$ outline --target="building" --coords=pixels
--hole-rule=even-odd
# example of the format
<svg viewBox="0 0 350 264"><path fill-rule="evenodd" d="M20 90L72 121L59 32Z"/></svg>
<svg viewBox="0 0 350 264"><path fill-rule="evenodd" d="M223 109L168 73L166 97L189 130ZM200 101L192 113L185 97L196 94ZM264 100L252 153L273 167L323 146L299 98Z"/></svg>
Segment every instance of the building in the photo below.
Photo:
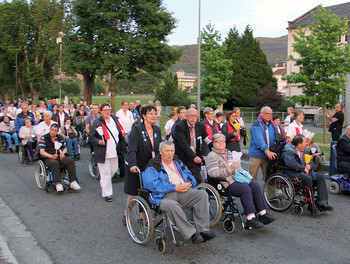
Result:
<svg viewBox="0 0 350 264"><path fill-rule="evenodd" d="M277 84L278 88L277 91L281 93L283 96L287 94L286 93L287 81L286 80L282 80L282 74L286 72L286 63L284 63L281 65L280 66L277 62L273 68L272 66L273 75L277 80Z"/></svg>
<svg viewBox="0 0 350 264"><path fill-rule="evenodd" d="M183 69L179 69L176 73L178 80L178 86L183 90L187 90L191 93L193 89L196 84L197 75L193 73L186 73Z"/></svg>

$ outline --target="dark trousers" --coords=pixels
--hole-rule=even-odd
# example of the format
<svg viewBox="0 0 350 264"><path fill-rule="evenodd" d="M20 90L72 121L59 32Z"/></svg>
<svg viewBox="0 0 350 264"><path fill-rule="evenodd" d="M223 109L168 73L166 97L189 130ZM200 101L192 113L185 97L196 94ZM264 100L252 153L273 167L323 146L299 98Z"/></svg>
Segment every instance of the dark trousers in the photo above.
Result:
<svg viewBox="0 0 350 264"><path fill-rule="evenodd" d="M201 168L201 164L198 164L193 161L183 161L183 162L191 172L192 174L195 178L197 182L197 185L201 183L203 181L201 176L200 173Z"/></svg>
<svg viewBox="0 0 350 264"><path fill-rule="evenodd" d="M328 193L326 184L324 176L321 174L316 174L316 179L313 180L311 176L303 173L299 173L298 177L302 182L304 185L310 189L312 197L307 196L312 199L313 203L314 201L314 193L313 186L316 186L317 188L318 200L321 201L327 201L328 199Z"/></svg>
<svg viewBox="0 0 350 264"><path fill-rule="evenodd" d="M342 130L334 130L334 132L333 130L331 134L332 136L332 141L337 141L339 140L342 133Z"/></svg>
<svg viewBox="0 0 350 264"><path fill-rule="evenodd" d="M73 159L72 158L64 157L63 159L59 160L48 158L45 159L45 163L49 168L53 176L53 181L56 183L60 183L61 179L60 178L60 165L61 165L68 170L69 177L69 181L71 182L77 180L75 163Z"/></svg>
<svg viewBox="0 0 350 264"><path fill-rule="evenodd" d="M232 196L233 195L240 198L243 208L246 215L253 213L263 211L261 210L267 209L267 205L263 197L262 189L259 184L259 183L253 180L252 180L250 184L235 182L228 187L231 189Z"/></svg>

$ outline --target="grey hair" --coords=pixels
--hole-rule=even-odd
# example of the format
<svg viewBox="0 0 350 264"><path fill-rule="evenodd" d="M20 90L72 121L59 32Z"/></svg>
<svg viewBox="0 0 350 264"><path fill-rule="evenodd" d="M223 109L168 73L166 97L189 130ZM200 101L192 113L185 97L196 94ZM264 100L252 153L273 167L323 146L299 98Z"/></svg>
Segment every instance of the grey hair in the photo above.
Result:
<svg viewBox="0 0 350 264"><path fill-rule="evenodd" d="M161 151L165 145L169 146L173 146L174 144L174 143L169 141L165 141L161 143L159 149Z"/></svg>
<svg viewBox="0 0 350 264"><path fill-rule="evenodd" d="M346 131L350 130L350 125L346 127Z"/></svg>
<svg viewBox="0 0 350 264"><path fill-rule="evenodd" d="M261 108L261 113L265 113L265 110L270 109L272 108L268 106L265 106Z"/></svg>
<svg viewBox="0 0 350 264"><path fill-rule="evenodd" d="M217 139L218 138L225 138L226 139L225 135L224 135L220 133L216 133L215 135L214 133L212 140L213 138L213 141Z"/></svg>
<svg viewBox="0 0 350 264"><path fill-rule="evenodd" d="M241 109L237 107L232 110L235 112L237 111Z"/></svg>
<svg viewBox="0 0 350 264"><path fill-rule="evenodd" d="M208 107L206 107L203 111L203 113L204 115L211 112L215 112L214 111L212 108Z"/></svg>
<svg viewBox="0 0 350 264"><path fill-rule="evenodd" d="M45 111L44 111L43 115L46 114L48 114L51 118L52 116L52 112L48 110L47 110Z"/></svg>

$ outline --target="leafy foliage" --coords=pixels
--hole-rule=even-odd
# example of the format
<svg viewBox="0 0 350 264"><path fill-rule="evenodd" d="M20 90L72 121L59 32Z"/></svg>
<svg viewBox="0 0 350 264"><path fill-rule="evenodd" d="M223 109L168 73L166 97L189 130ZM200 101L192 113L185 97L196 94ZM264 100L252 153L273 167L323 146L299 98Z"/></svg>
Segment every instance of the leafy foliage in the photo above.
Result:
<svg viewBox="0 0 350 264"><path fill-rule="evenodd" d="M280 92L273 90L261 90L263 91L259 91L257 95L252 97L252 100L254 104L255 109L259 110L264 106L269 106L275 111L279 109L281 105L282 100L282 96Z"/></svg>

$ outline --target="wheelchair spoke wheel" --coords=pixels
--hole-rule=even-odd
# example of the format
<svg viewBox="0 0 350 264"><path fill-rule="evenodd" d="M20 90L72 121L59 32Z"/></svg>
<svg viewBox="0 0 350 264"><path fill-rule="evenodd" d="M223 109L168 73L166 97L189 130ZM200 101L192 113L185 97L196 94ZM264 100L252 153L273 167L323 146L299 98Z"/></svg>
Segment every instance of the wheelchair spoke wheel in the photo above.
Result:
<svg viewBox="0 0 350 264"><path fill-rule="evenodd" d="M88 166L89 166L89 171L91 176L96 179L99 179L99 171L97 163L94 157L93 153L91 153Z"/></svg>
<svg viewBox="0 0 350 264"><path fill-rule="evenodd" d="M166 242L164 238L158 236L156 239L156 247L157 251L161 254L164 254L166 251Z"/></svg>
<svg viewBox="0 0 350 264"><path fill-rule="evenodd" d="M225 232L230 234L234 232L235 230L235 223L233 219L232 220L229 218L228 218L224 220L223 224L223 228Z"/></svg>
<svg viewBox="0 0 350 264"><path fill-rule="evenodd" d="M24 154L25 156L24 151L24 147L21 143L19 146L18 157L18 159L20 163L24 163Z"/></svg>
<svg viewBox="0 0 350 264"><path fill-rule="evenodd" d="M149 243L153 237L154 233L154 226L152 213L150 208L146 200L139 196L135 196L128 204L126 214L126 219L127 229L130 235L134 242L139 243L137 244L145 245Z"/></svg>
<svg viewBox="0 0 350 264"><path fill-rule="evenodd" d="M220 195L215 188L211 185L206 183L204 183L197 185L197 189L206 191L209 197L209 211L210 223L210 227L214 226L220 221L222 214L223 209L222 208L222 203Z"/></svg>
<svg viewBox="0 0 350 264"><path fill-rule="evenodd" d="M39 160L37 163L36 169L35 172L35 178L37 186L41 189L45 189L46 187L46 170L45 165L43 161Z"/></svg>
<svg viewBox="0 0 350 264"><path fill-rule="evenodd" d="M264 198L270 208L273 210L282 212L288 209L294 201L294 187L292 183L286 178L282 175L275 174L271 176L265 183L263 188Z"/></svg>

